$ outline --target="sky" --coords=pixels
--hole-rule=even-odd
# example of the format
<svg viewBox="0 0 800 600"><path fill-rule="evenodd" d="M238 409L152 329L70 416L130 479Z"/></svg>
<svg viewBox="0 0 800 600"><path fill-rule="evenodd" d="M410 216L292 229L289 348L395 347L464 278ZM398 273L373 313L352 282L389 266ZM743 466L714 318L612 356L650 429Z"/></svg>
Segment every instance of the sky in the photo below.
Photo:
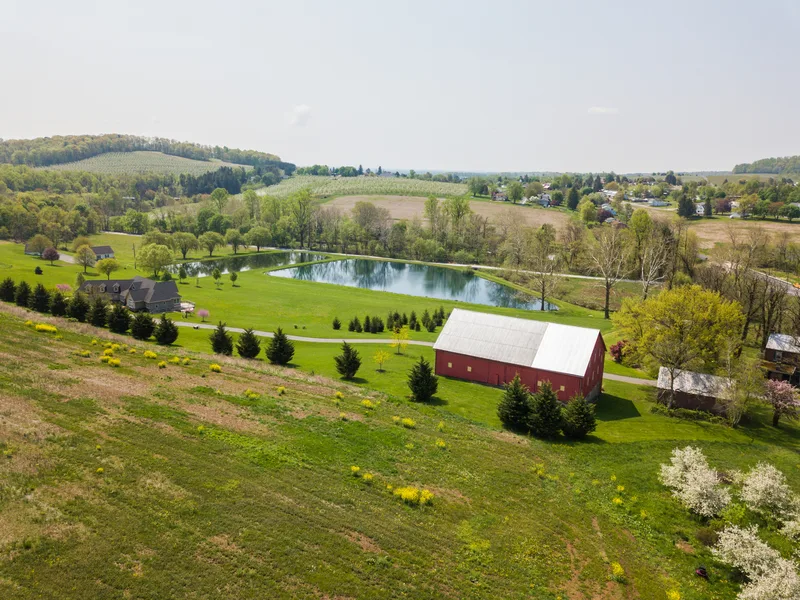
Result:
<svg viewBox="0 0 800 600"><path fill-rule="evenodd" d="M160 1L0 0L0 139L88 133L126 133L270 152L297 164L359 165L397 169L479 171L606 171L627 172L725 170L759 158L800 154L800 71L800 0L725 1L518 1L492 0L374 2L347 1Z"/></svg>

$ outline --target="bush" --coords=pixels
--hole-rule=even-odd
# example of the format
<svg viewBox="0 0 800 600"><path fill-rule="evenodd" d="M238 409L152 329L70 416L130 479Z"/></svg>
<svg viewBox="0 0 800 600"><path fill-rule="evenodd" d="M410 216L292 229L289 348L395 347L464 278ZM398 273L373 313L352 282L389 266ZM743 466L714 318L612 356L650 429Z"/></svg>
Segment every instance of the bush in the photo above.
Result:
<svg viewBox="0 0 800 600"><path fill-rule="evenodd" d="M792 491L787 484L783 473L770 464L766 463L759 463L744 476L740 495L743 502L752 510L766 516L771 515L780 518L789 517L792 511L794 502Z"/></svg>
<svg viewBox="0 0 800 600"><path fill-rule="evenodd" d="M231 336L227 331L224 323L220 321L216 328L209 338L214 353L230 356L233 352L233 340Z"/></svg>
<svg viewBox="0 0 800 600"><path fill-rule="evenodd" d="M400 420L401 425L406 428L410 429L414 429L416 427L416 423L411 418L405 417Z"/></svg>
<svg viewBox="0 0 800 600"><path fill-rule="evenodd" d="M87 315L87 319L90 324L97 327L104 327L107 322L107 314L108 314L106 302L104 298L100 296L96 296L93 301Z"/></svg>
<svg viewBox="0 0 800 600"><path fill-rule="evenodd" d="M30 308L39 313L45 313L49 311L51 301L50 294L40 282L36 286L31 296L30 303Z"/></svg>
<svg viewBox="0 0 800 600"><path fill-rule="evenodd" d="M58 329L54 326L47 324L39 323L41 324L36 324L34 329L38 332L51 333L57 333Z"/></svg>
<svg viewBox="0 0 800 600"><path fill-rule="evenodd" d="M0 300L7 302L14 302L16 294L16 286L13 280L9 277L0 282Z"/></svg>
<svg viewBox="0 0 800 600"><path fill-rule="evenodd" d="M335 364L337 372L345 379L351 379L354 377L361 365L361 360L358 351L346 342L342 343L342 354L334 357Z"/></svg>
<svg viewBox="0 0 800 600"><path fill-rule="evenodd" d="M661 404L653 404L650 409L650 413L659 414L674 418L690 421L702 421L722 425L728 425L729 423L725 418L711 413L707 411L696 410L680 408L668 408Z"/></svg>
<svg viewBox="0 0 800 600"><path fill-rule="evenodd" d="M108 365L115 368L120 366L122 361L118 358L110 358L108 361Z"/></svg>
<svg viewBox="0 0 800 600"><path fill-rule="evenodd" d="M566 437L574 439L581 439L585 437L596 429L595 406L589 402L579 393L571 399L562 412L563 422L562 431Z"/></svg>
<svg viewBox="0 0 800 600"><path fill-rule="evenodd" d="M123 304L115 303L110 312L108 318L108 328L113 332L119 334L125 334L128 330L131 324L131 317L129 311Z"/></svg>
<svg viewBox="0 0 800 600"><path fill-rule="evenodd" d="M527 431L531 409L531 400L529 390L522 382L518 374L516 374L513 380L505 385L503 396L500 401L497 411L498 416L502 424L509 429L516 431Z"/></svg>
<svg viewBox="0 0 800 600"><path fill-rule="evenodd" d="M341 326L341 323L337 316L333 320L332 324L332 328L335 330L340 330Z"/></svg>
<svg viewBox="0 0 800 600"><path fill-rule="evenodd" d="M242 334L239 337L236 343L236 348L239 355L244 358L251 359L257 357L261 350L259 339L250 328L246 328Z"/></svg>
<svg viewBox="0 0 800 600"><path fill-rule="evenodd" d="M612 360L617 363L621 363L625 355L628 345L628 340L621 340L609 347L609 353L611 354Z"/></svg>
<svg viewBox="0 0 800 600"><path fill-rule="evenodd" d="M159 369L166 369L167 367L167 362L162 360L157 365Z"/></svg>
<svg viewBox="0 0 800 600"><path fill-rule="evenodd" d="M716 530L710 527L703 527L698 529L696 533L696 537L700 543L707 547L713 546L718 542L719 536Z"/></svg>
<svg viewBox="0 0 800 600"><path fill-rule="evenodd" d="M66 315L67 311L67 302L63 293L57 290L52 294L49 311L53 316L62 317Z"/></svg>
<svg viewBox="0 0 800 600"><path fill-rule="evenodd" d="M154 336L158 344L164 346L173 344L177 340L179 333L177 325L163 313L162 313L154 331Z"/></svg>
<svg viewBox="0 0 800 600"><path fill-rule="evenodd" d="M438 379L433 373L430 363L424 357L420 356L419 360L413 366L408 376L408 386L411 391L412 399L418 402L428 402L438 390Z"/></svg>
<svg viewBox="0 0 800 600"><path fill-rule="evenodd" d="M222 370L220 365L215 363L209 365L209 370L216 373L220 373Z"/></svg>
<svg viewBox="0 0 800 600"><path fill-rule="evenodd" d="M393 494L398 497L407 504L417 506L431 504L434 497L433 493L425 489L420 490L419 488L408 486L394 489Z"/></svg>
<svg viewBox="0 0 800 600"><path fill-rule="evenodd" d="M283 332L280 326L275 332L266 349L265 353L268 359L272 364L287 365L292 359L294 355L294 345Z"/></svg>
<svg viewBox="0 0 800 600"><path fill-rule="evenodd" d="M75 319L80 322L85 322L89 308L89 304L84 294L80 292L76 292L70 300L67 306L67 316Z"/></svg>
<svg viewBox="0 0 800 600"><path fill-rule="evenodd" d="M672 453L671 464L661 464L660 480L666 486L672 489L672 494L693 512L705 517L711 517L720 513L730 502L730 492L720 485L716 472L708 466L706 459L701 450L695 447L689 446L683 449L675 448Z"/></svg>
<svg viewBox="0 0 800 600"><path fill-rule="evenodd" d="M155 352L148 350L147 350L143 352L143 357L147 359L155 359L159 356Z"/></svg>
<svg viewBox="0 0 800 600"><path fill-rule="evenodd" d="M139 312L134 316L130 327L132 336L138 340L146 340L151 337L155 329L155 323L151 316L147 313L143 312Z"/></svg>
<svg viewBox="0 0 800 600"><path fill-rule="evenodd" d="M40 266L36 266L34 272L37 275L42 275L43 273L43 271L41 267Z"/></svg>
<svg viewBox="0 0 800 600"><path fill-rule="evenodd" d="M528 421L528 427L534 436L544 438L552 438L557 436L561 430L563 425L561 409L561 405L548 380L541 385L540 390L531 396L531 410Z"/></svg>
<svg viewBox="0 0 800 600"><path fill-rule="evenodd" d="M19 306L27 308L29 306L31 294L31 289L28 283L23 281L16 287L16 291L14 299L15 303Z"/></svg>

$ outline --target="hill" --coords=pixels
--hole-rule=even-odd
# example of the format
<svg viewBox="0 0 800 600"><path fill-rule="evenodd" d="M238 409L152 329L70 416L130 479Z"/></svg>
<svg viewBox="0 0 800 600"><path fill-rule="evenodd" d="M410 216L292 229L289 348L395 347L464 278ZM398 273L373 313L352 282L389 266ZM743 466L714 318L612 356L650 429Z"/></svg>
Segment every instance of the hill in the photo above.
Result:
<svg viewBox="0 0 800 600"><path fill-rule="evenodd" d="M755 161L751 163L744 163L736 165L733 170L733 174L759 173L757 174L776 174L781 175L796 174L800 173L800 154L795 156L772 158L766 158Z"/></svg>
<svg viewBox="0 0 800 600"><path fill-rule="evenodd" d="M347 195L377 195L422 196L432 195L441 197L465 195L468 191L466 184L460 184L404 178L368 176L346 177L333 178L328 176L296 176L285 179L276 185L257 190L260 195L267 195L283 198L305 187L309 187L314 195L325 197Z"/></svg>
<svg viewBox="0 0 800 600"><path fill-rule="evenodd" d="M151 151L133 151L131 152L109 152L74 162L38 167L42 169L68 171L78 171L102 174L121 174L144 173L172 174L176 175L187 174L196 176L225 167L253 169L251 165L240 165L226 162L215 159L205 160L198 160Z"/></svg>

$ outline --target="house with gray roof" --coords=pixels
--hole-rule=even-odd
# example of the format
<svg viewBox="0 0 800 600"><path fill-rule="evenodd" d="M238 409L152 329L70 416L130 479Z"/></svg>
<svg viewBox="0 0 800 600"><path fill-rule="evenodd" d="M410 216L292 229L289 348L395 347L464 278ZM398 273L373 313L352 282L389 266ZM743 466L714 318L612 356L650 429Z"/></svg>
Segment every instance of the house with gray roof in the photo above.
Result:
<svg viewBox="0 0 800 600"><path fill-rule="evenodd" d="M139 276L132 279L118 280L88 280L81 285L80 290L90 296L101 294L105 296L109 301L126 305L132 311L145 311L153 313L180 311L181 297L175 281L156 281Z"/></svg>
<svg viewBox="0 0 800 600"><path fill-rule="evenodd" d="M92 246L91 249L94 253L97 261L98 260L110 258L114 258L114 252L112 248L107 245L102 246Z"/></svg>
<svg viewBox="0 0 800 600"><path fill-rule="evenodd" d="M733 383L728 378L707 374L676 369L671 377L669 369L662 366L659 371L657 384L659 401L665 404L669 404L670 395L673 395L672 407L707 411L722 415L725 411L725 401L730 398Z"/></svg>

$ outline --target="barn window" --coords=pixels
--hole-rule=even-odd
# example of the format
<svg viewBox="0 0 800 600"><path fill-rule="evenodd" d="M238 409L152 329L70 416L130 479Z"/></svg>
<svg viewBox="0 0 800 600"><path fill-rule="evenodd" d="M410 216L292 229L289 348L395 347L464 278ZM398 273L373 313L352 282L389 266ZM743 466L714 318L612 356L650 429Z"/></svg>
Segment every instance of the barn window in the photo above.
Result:
<svg viewBox="0 0 800 600"><path fill-rule="evenodd" d="M560 391L563 392L565 391L565 386L561 385L563 386L560 386Z"/></svg>
<svg viewBox="0 0 800 600"><path fill-rule="evenodd" d="M448 362L448 368L452 368L452 362Z"/></svg>
<svg viewBox="0 0 800 600"><path fill-rule="evenodd" d="M471 366L467 366L467 372L471 372L472 371L472 367Z"/></svg>

